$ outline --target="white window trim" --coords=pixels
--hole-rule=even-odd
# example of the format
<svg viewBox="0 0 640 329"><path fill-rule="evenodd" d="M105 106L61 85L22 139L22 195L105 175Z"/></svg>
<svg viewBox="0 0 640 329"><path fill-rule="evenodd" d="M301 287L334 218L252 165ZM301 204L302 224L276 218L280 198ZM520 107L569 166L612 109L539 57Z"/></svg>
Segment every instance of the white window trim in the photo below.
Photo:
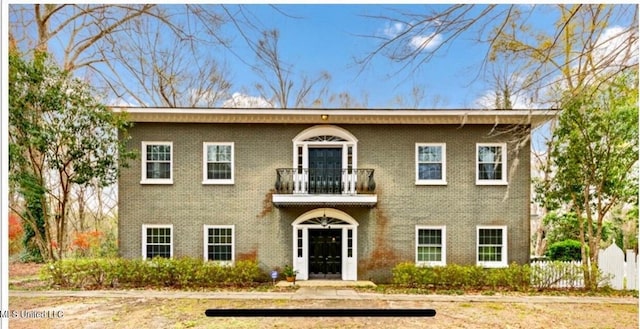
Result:
<svg viewBox="0 0 640 329"><path fill-rule="evenodd" d="M508 185L507 176L508 171L507 158L507 143L476 143L475 158L476 185ZM478 155L480 147L502 147L501 155L502 173L502 178L499 180L489 180L485 179L481 180L479 177L479 164Z"/></svg>
<svg viewBox="0 0 640 329"><path fill-rule="evenodd" d="M203 142L203 178L202 185L233 185L235 178L235 147L233 142ZM208 161L207 152L207 146L212 145L231 146L231 179L208 179L207 174L207 165Z"/></svg>
<svg viewBox="0 0 640 329"><path fill-rule="evenodd" d="M223 265L232 265L235 261L235 246L236 242L235 231L235 225L204 225L203 236L203 258L205 262L212 262ZM231 251L231 261L216 261L208 259L208 230L216 228L230 228L232 236Z"/></svg>
<svg viewBox="0 0 640 329"><path fill-rule="evenodd" d="M499 268L508 266L508 258L507 245L508 247L507 238L507 226L498 226L484 225L482 226L476 226L476 264L483 267L488 268ZM502 260L498 262L496 261L479 261L479 233L480 229L502 229Z"/></svg>
<svg viewBox="0 0 640 329"><path fill-rule="evenodd" d="M415 185L447 185L446 176L446 143L415 143ZM423 147L425 146L436 146L441 147L442 151L442 157L441 161L442 167L442 178L437 180L433 179L419 179L419 147Z"/></svg>
<svg viewBox="0 0 640 329"><path fill-rule="evenodd" d="M147 229L150 228L169 228L170 230L170 259L174 258L173 257L173 246L174 240L173 236L174 236L173 224L143 224L142 227L142 259L145 260L147 259L146 255L147 239Z"/></svg>
<svg viewBox="0 0 640 329"><path fill-rule="evenodd" d="M446 266L446 226L434 226L416 225L415 230L415 262L417 266ZM419 261L418 258L419 236L419 229L429 229L436 230L438 229L442 231L442 244L441 261Z"/></svg>
<svg viewBox="0 0 640 329"><path fill-rule="evenodd" d="M338 147L342 148L342 169L347 169L349 164L348 153L348 148L352 147L352 161L351 165L353 169L358 169L357 156L357 148L358 140L348 131L338 126L326 125L318 125L306 129L293 138L293 160L292 164L293 168L297 168L301 165L304 169L308 168L308 149L315 147ZM314 141L307 141L307 139L317 136L323 135L336 136L345 140L343 141L324 141L320 142ZM299 163L299 156L302 156L302 164ZM299 154L299 148L302 148L302 154Z"/></svg>
<svg viewBox="0 0 640 329"><path fill-rule="evenodd" d="M142 144L141 174L141 179L140 184L173 184L173 162L174 158L173 153L174 148L173 146L173 142L165 141L151 142L153 141L143 141ZM170 177L167 179L151 179L147 178L146 165L147 149L147 145L170 145Z"/></svg>
<svg viewBox="0 0 640 329"><path fill-rule="evenodd" d="M327 125L317 125L306 129L294 137L293 142L293 155L292 168L298 169L302 169L302 174L294 172L293 179L295 183L294 194L308 194L308 182L309 156L309 148L323 148L327 147L334 148L340 148L342 151L342 164L343 174L345 169L358 169L358 153L357 146L358 140L347 130L337 126ZM356 184L345 184L344 189L341 193L352 195L357 194L356 189ZM341 140L313 140L313 138L319 136L335 136ZM358 178L355 173L348 175L344 174L342 179L349 179L354 181ZM348 152L351 148L351 153Z"/></svg>

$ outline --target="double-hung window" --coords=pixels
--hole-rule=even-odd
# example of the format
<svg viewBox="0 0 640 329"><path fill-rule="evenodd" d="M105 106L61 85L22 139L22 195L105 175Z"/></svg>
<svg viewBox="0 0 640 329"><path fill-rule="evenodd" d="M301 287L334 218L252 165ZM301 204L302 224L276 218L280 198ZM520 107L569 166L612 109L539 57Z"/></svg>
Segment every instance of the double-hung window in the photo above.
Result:
<svg viewBox="0 0 640 329"><path fill-rule="evenodd" d="M476 146L476 185L507 185L507 156L506 143L478 143Z"/></svg>
<svg viewBox="0 0 640 329"><path fill-rule="evenodd" d="M477 226L477 265L485 267L504 267L508 266L507 255L507 226Z"/></svg>
<svg viewBox="0 0 640 329"><path fill-rule="evenodd" d="M446 226L416 226L416 264L420 266L425 266L446 265Z"/></svg>
<svg viewBox="0 0 640 329"><path fill-rule="evenodd" d="M213 226L209 225L204 225L204 247L205 245L204 256L205 260L214 261L229 264L233 262L235 258L234 255L234 226L232 225Z"/></svg>
<svg viewBox="0 0 640 329"><path fill-rule="evenodd" d="M142 225L142 255L143 259L152 259L155 257L172 258L173 252L173 240L172 236L173 230L173 225Z"/></svg>
<svg viewBox="0 0 640 329"><path fill-rule="evenodd" d="M172 142L142 142L142 184L172 184L173 182L172 170L173 166L173 146Z"/></svg>
<svg viewBox="0 0 640 329"><path fill-rule="evenodd" d="M204 160L203 169L203 184L234 184L234 143L203 143L203 156Z"/></svg>
<svg viewBox="0 0 640 329"><path fill-rule="evenodd" d="M446 185L446 145L443 143L416 143L416 185Z"/></svg>

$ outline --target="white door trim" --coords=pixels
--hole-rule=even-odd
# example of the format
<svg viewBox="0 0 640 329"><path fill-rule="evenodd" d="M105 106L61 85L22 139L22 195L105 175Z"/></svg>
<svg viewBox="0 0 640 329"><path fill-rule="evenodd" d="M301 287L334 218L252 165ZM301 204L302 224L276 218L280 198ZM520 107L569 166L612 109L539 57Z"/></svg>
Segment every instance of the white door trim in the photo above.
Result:
<svg viewBox="0 0 640 329"><path fill-rule="evenodd" d="M342 230L342 280L357 280L357 232L358 222L348 214L342 211L331 208L318 208L307 212L298 217L292 224L293 230L293 266L298 272L296 280L308 280L309 275L308 270L308 254L309 256L308 243L309 229L318 229L329 228ZM331 224L325 227L319 224L304 224L306 221L317 218L321 218L324 216L340 220L344 223L337 224ZM349 251L348 238L348 230L352 230L352 234L351 257L348 257ZM299 231L301 232L302 239L301 243L299 243Z"/></svg>
<svg viewBox="0 0 640 329"><path fill-rule="evenodd" d="M293 157L292 168L308 168L308 149L311 147L331 147L342 148L342 169L346 169L350 168L357 169L357 147L358 139L345 129L337 126L329 125L318 125L306 129L293 138ZM334 136L342 140L309 140L318 136ZM352 154L349 154L350 147Z"/></svg>

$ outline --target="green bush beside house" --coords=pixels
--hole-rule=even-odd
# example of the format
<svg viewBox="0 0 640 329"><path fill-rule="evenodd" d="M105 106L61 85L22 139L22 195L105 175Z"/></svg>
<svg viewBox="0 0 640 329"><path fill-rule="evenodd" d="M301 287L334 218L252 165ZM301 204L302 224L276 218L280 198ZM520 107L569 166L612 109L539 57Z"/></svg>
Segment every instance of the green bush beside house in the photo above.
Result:
<svg viewBox="0 0 640 329"><path fill-rule="evenodd" d="M135 288L147 287L162 288L210 288L233 287L251 287L267 281L267 276L259 267L257 263L252 261L239 261L231 265L223 265L198 259L188 258L171 259L157 258L149 260L114 258L105 258L103 259L69 259L47 264L42 268L41 273L42 278L50 280L52 285L64 288L116 288L120 287Z"/></svg>
<svg viewBox="0 0 640 329"><path fill-rule="evenodd" d="M568 239L551 244L548 249L545 253L549 260L556 261L579 261L582 259L581 254L581 244L579 241L571 239ZM588 254L588 248L587 251Z"/></svg>

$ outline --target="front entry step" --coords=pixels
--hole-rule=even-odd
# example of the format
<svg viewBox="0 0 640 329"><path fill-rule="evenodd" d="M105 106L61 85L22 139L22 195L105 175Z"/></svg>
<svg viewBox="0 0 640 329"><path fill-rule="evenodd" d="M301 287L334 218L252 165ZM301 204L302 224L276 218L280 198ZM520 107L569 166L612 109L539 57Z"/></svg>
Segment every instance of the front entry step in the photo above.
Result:
<svg viewBox="0 0 640 329"><path fill-rule="evenodd" d="M296 286L305 287L373 287L377 286L372 282L367 280L352 281L346 280L304 280L300 281L296 280ZM291 282L283 281L279 281L275 286L282 287L289 287L294 284Z"/></svg>

